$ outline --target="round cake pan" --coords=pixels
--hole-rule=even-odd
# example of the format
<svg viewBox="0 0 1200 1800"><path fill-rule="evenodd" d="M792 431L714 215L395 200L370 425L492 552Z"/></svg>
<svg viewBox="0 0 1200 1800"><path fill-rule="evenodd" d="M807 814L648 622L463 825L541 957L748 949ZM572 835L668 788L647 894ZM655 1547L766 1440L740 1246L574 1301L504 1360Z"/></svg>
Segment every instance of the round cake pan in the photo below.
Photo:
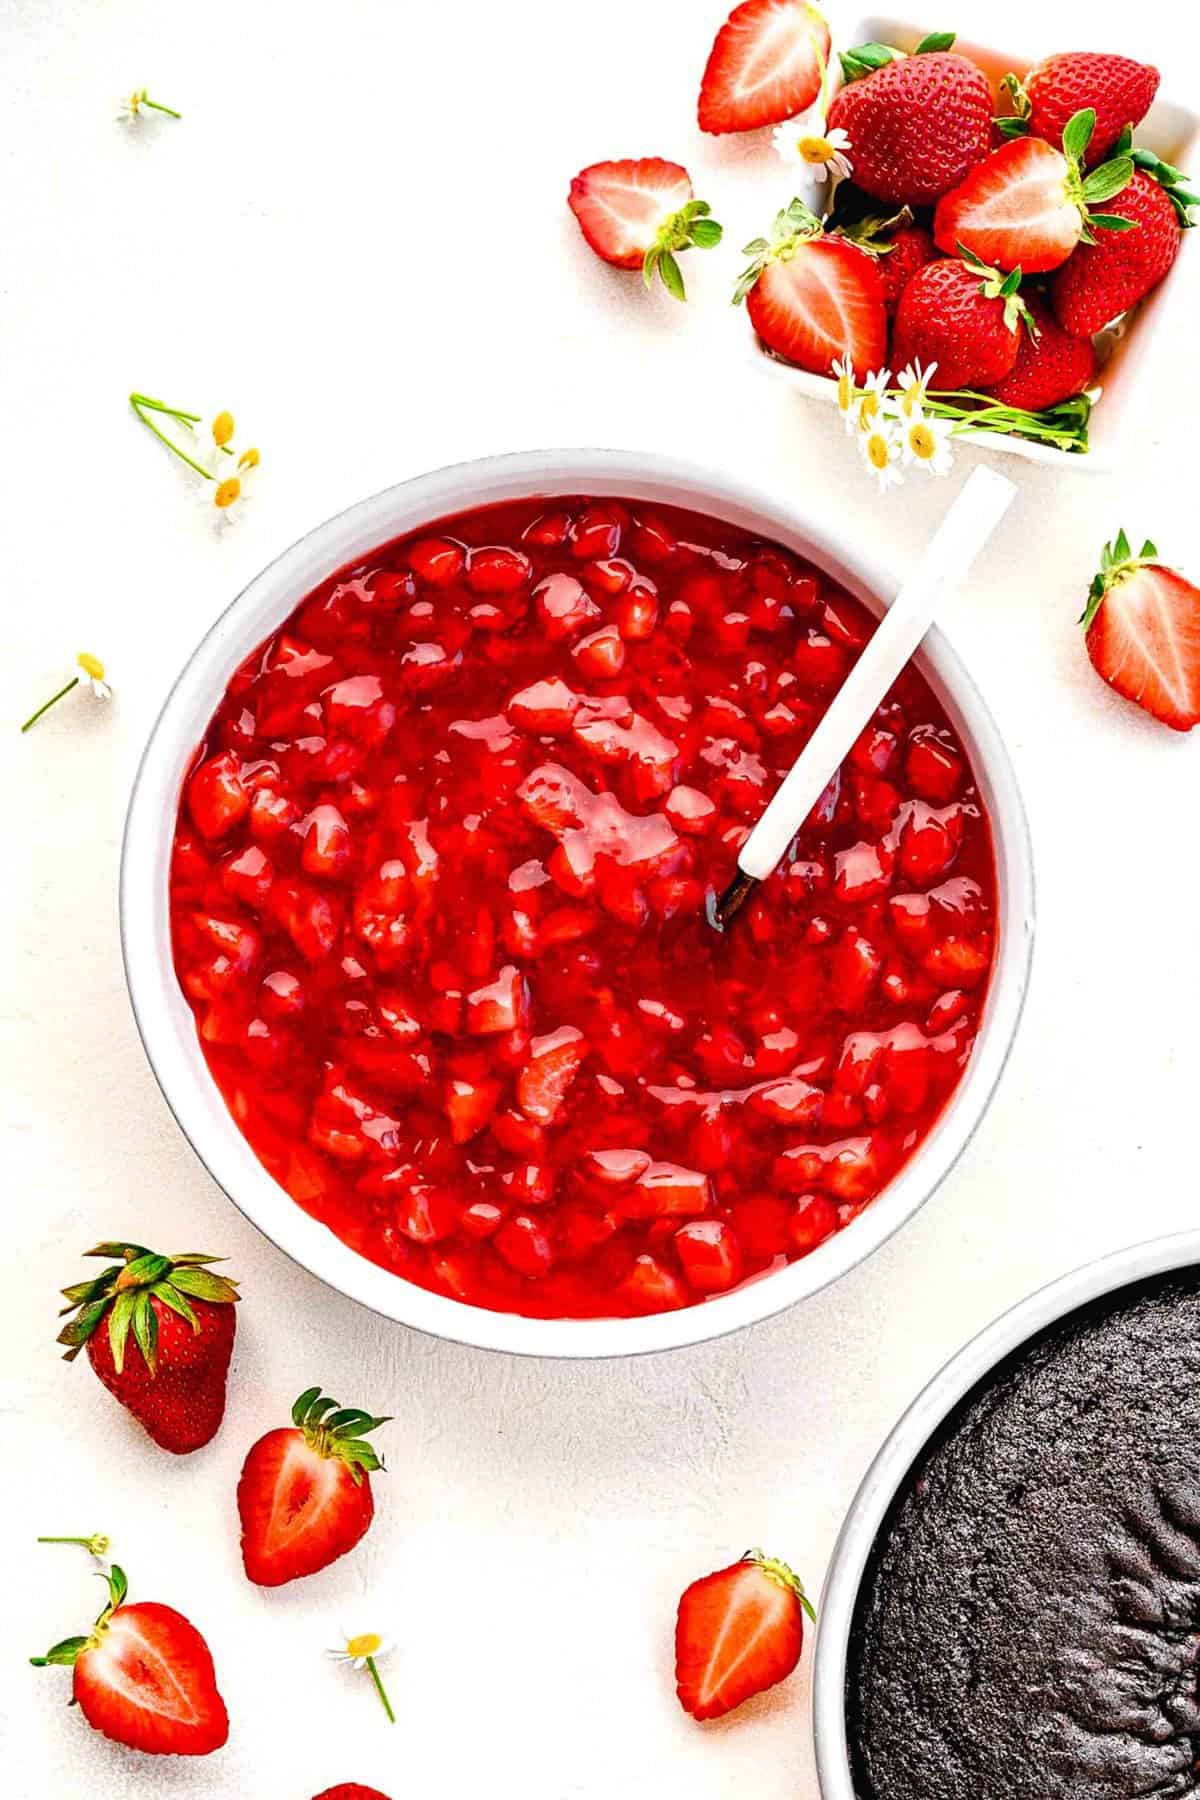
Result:
<svg viewBox="0 0 1200 1800"><path fill-rule="evenodd" d="M846 1714L846 1689L849 1640L861 1583L880 1529L917 1459L957 1406L1008 1356L1046 1329L1087 1304L1144 1279L1200 1263L1200 1231L1156 1239L1110 1255L1046 1286L1012 1308L959 1351L924 1389L893 1430L865 1476L839 1534L821 1598L815 1660L813 1717L821 1800L858 1800L850 1761Z"/></svg>
<svg viewBox="0 0 1200 1800"><path fill-rule="evenodd" d="M135 1016L151 1065L180 1126L219 1185L278 1247L332 1286L392 1319L475 1346L534 1355L605 1358L702 1342L770 1316L819 1290L870 1255L921 1207L955 1163L983 1117L1014 1038L1028 981L1033 931L1033 879L1027 823L1014 773L1000 734L967 670L939 631L928 634L917 659L968 753L992 826L998 880L999 942L981 1027L967 1068L935 1126L897 1176L858 1218L807 1256L706 1304L648 1317L625 1319L541 1319L484 1310L426 1290L367 1260L300 1208L262 1167L231 1117L201 1055L193 1018L175 976L170 945L167 879L172 833L182 781L232 673L320 581L386 542L463 511L510 500L580 494L621 497L698 511L784 545L825 571L878 616L898 590L896 574L865 559L849 534L788 498L701 468L638 451L535 450L460 464L403 482L319 525L261 572L216 621L178 676L150 736L131 794L122 857L120 904L124 961Z"/></svg>

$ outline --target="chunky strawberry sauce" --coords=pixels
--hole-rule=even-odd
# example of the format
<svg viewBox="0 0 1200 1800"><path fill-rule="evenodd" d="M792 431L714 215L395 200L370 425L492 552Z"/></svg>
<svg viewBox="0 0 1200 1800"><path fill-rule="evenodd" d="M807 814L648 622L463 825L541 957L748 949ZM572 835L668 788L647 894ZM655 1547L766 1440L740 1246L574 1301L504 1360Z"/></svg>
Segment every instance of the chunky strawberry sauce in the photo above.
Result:
<svg viewBox="0 0 1200 1800"><path fill-rule="evenodd" d="M794 555L699 515L582 499L486 508L391 545L324 583L234 675L186 782L176 830L171 885L175 960L212 1074L255 1153L298 1203L367 1256L413 1281L479 1306L543 1316L630 1315L689 1305L809 1252L866 1206L928 1132L962 1072L978 1027L995 941L995 877L988 825L963 752L925 680L906 671L777 872L722 935L706 912L731 875L737 848L871 632L867 612Z"/></svg>

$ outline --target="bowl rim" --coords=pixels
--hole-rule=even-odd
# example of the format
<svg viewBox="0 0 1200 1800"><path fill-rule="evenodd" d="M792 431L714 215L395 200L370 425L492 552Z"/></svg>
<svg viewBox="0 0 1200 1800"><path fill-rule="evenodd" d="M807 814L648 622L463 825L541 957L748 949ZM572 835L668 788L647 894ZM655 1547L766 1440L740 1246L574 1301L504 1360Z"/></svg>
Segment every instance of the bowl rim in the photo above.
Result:
<svg viewBox="0 0 1200 1800"><path fill-rule="evenodd" d="M906 1166L853 1223L803 1259L706 1303L641 1319L546 1319L489 1311L431 1292L367 1260L299 1206L256 1160L208 1074L170 957L166 896L168 850L182 776L232 672L320 579L395 537L469 509L509 499L587 494L690 507L789 546L819 565L878 615L897 591L896 579L780 494L683 460L635 450L547 448L457 462L390 486L317 525L267 564L224 609L181 668L152 727L132 783L120 869L120 932L126 979L135 1021L156 1080L177 1123L216 1183L263 1234L309 1272L385 1317L472 1347L538 1356L599 1358L652 1352L707 1341L767 1318L825 1287L872 1253L923 1205L956 1163L987 1109L1015 1036L1028 984L1034 925L1033 871L1027 818L1007 750L981 694L941 631L930 632L917 660L965 740L991 821L999 887L1000 935L984 1019L969 1062L947 1108Z"/></svg>
<svg viewBox="0 0 1200 1800"><path fill-rule="evenodd" d="M959 1403L1004 1360L1041 1332L1085 1305L1133 1283L1200 1262L1200 1230L1173 1233L1111 1252L1046 1284L1010 1307L953 1354L904 1412L873 1459L852 1502L835 1543L818 1609L818 1630L814 1664L813 1727L821 1800L859 1800L850 1764L846 1718L846 1683L850 1632L859 1590L870 1554L890 1506L928 1442Z"/></svg>

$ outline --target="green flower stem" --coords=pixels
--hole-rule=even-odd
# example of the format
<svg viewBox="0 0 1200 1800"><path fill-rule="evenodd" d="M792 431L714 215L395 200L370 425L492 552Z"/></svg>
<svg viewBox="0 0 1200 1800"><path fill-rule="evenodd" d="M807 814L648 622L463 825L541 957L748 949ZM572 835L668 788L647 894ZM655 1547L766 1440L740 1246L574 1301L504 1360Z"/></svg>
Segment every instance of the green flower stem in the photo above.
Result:
<svg viewBox="0 0 1200 1800"><path fill-rule="evenodd" d="M366 1664L385 1712L390 1723L395 1724L395 1716L378 1670L374 1656L367 1656Z"/></svg>
<svg viewBox="0 0 1200 1800"><path fill-rule="evenodd" d="M190 425L198 422L200 415L192 415L167 407L163 403L151 400L141 394L130 394L130 402L140 421L169 449L197 473L207 480L214 480L212 473L195 460L154 423L146 414L150 411L156 411Z"/></svg>
<svg viewBox="0 0 1200 1800"><path fill-rule="evenodd" d="M63 1544L76 1545L86 1548L92 1555L103 1556L109 1548L109 1539L100 1532L87 1537L38 1536L37 1542L41 1544Z"/></svg>
<svg viewBox="0 0 1200 1800"><path fill-rule="evenodd" d="M182 119L182 113L164 104L153 100L144 95L141 104L163 113L175 119Z"/></svg>
<svg viewBox="0 0 1200 1800"><path fill-rule="evenodd" d="M49 699L20 726L21 733L27 732L44 714L78 685L81 677L74 677ZM42 1541L81 1541L79 1540L38 1540Z"/></svg>
<svg viewBox="0 0 1200 1800"><path fill-rule="evenodd" d="M1012 435L1019 435L1066 449L1085 449L1087 440L1087 412L1073 422L1060 424L1045 415L1006 406L972 390L927 392L924 403L926 410L939 417L953 420L964 428L964 432L997 431ZM893 390L894 396L900 398L900 390Z"/></svg>

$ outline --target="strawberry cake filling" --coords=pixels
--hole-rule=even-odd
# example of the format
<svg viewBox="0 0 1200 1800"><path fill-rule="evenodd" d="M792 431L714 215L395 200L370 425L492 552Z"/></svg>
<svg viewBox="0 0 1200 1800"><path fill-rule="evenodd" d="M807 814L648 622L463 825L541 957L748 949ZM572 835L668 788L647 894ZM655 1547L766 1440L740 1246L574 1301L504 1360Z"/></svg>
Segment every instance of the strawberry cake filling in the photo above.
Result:
<svg viewBox="0 0 1200 1800"><path fill-rule="evenodd" d="M972 1054L996 944L996 882L989 826L965 751L926 680L911 666L890 693L776 871L723 933L710 920L741 844L872 632L870 614L819 571L782 548L706 516L583 497L481 508L391 544L324 582L233 675L185 780L174 836L170 890L175 964L212 1077L256 1156L299 1205L371 1260L426 1288L481 1307L545 1317L635 1316L700 1303L811 1252L868 1206L932 1129Z"/></svg>

